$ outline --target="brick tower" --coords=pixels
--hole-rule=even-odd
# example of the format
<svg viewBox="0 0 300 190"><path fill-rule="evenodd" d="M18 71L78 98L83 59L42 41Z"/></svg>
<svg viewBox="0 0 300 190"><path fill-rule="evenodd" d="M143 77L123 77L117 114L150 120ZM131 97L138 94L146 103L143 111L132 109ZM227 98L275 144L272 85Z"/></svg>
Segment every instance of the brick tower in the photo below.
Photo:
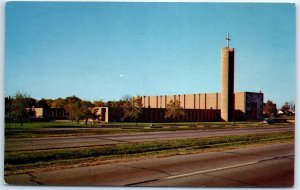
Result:
<svg viewBox="0 0 300 190"><path fill-rule="evenodd" d="M233 121L234 117L234 48L230 48L229 45L230 38L228 33L226 39L227 41L227 47L222 48L221 69L221 118L225 121Z"/></svg>

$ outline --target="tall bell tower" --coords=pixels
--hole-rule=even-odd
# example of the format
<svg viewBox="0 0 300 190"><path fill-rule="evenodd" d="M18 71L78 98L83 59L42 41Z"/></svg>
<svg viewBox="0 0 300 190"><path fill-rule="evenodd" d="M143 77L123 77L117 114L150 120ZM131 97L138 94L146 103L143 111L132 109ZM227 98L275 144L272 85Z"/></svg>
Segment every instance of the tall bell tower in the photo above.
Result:
<svg viewBox="0 0 300 190"><path fill-rule="evenodd" d="M233 121L234 117L234 48L230 48L229 45L229 41L231 40L228 33L226 38L227 42L227 47L222 48L221 53L221 118L225 121Z"/></svg>

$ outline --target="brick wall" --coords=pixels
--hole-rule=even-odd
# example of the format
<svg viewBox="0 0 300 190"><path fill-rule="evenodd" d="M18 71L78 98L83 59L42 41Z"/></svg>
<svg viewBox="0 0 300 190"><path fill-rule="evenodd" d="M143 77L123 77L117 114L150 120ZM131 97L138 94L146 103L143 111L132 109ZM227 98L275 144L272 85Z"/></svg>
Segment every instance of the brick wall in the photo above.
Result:
<svg viewBox="0 0 300 190"><path fill-rule="evenodd" d="M220 109L220 94L218 93L206 93L204 94L189 94L171 95L151 96L144 96L142 97L143 107L148 108L166 108L166 104L170 102L172 100L179 100L181 103L181 107L185 109Z"/></svg>

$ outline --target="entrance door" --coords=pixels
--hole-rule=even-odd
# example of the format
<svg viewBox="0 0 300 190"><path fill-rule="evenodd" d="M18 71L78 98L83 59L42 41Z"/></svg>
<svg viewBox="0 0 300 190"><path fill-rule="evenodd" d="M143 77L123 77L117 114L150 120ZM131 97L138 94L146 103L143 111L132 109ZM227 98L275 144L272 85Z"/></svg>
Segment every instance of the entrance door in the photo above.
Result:
<svg viewBox="0 0 300 190"><path fill-rule="evenodd" d="M249 115L251 120L255 120L259 118L257 118L257 112L258 114L257 109L257 103L252 102L251 104L251 108L250 113Z"/></svg>
<svg viewBox="0 0 300 190"><path fill-rule="evenodd" d="M104 122L106 121L106 108L101 108L101 121Z"/></svg>

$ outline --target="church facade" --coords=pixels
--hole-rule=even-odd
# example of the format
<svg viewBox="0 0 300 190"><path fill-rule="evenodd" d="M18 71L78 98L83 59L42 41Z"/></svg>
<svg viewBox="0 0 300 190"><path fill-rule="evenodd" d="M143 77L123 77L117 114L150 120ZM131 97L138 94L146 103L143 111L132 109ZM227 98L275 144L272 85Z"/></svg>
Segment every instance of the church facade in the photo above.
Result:
<svg viewBox="0 0 300 190"><path fill-rule="evenodd" d="M227 46L221 49L221 92L211 93L184 94L172 95L142 96L142 100L143 108L139 118L137 119L141 122L159 122L170 121L165 118L166 109L167 105L170 101L174 102L178 100L180 101L180 106L185 114L176 120L183 121L224 121L255 120L260 120L263 116L263 93L259 92L234 92L234 75L235 53L234 48L229 47L230 38L228 33L226 37L227 42ZM118 111L108 108L110 115L107 119L110 121L116 121L121 115L122 111Z"/></svg>
<svg viewBox="0 0 300 190"><path fill-rule="evenodd" d="M143 106L142 111L137 121L142 122L167 122L174 121L167 118L165 116L167 104L171 101L175 102L175 101L179 100L181 109L185 113L180 118L176 118L176 121L192 122L211 121L225 121L229 122L233 121L250 120L259 120L263 118L263 103L264 97L262 92L234 92L234 75L235 53L234 48L229 47L230 38L228 33L226 38L227 42L227 46L221 49L221 92L211 93L184 94L174 95L166 95L142 96L142 102ZM118 108L103 108L99 110L105 110L105 114L99 113L101 115L106 118L102 118L103 121L121 121L123 113L122 109ZM108 113L110 113L107 116L103 116Z"/></svg>
<svg viewBox="0 0 300 190"><path fill-rule="evenodd" d="M182 117L183 121L225 121L221 116L221 107L222 93L198 93L196 94L191 94L169 95L147 96L142 96L142 101L144 109L149 109L153 110L158 109L165 109L167 105L170 101L180 100L180 105L185 112L192 112L196 113L195 116L188 116L188 118ZM232 114L234 116L228 121L247 120L258 120L262 119L263 111L263 93L258 92L237 92L233 94L234 104L234 110Z"/></svg>

